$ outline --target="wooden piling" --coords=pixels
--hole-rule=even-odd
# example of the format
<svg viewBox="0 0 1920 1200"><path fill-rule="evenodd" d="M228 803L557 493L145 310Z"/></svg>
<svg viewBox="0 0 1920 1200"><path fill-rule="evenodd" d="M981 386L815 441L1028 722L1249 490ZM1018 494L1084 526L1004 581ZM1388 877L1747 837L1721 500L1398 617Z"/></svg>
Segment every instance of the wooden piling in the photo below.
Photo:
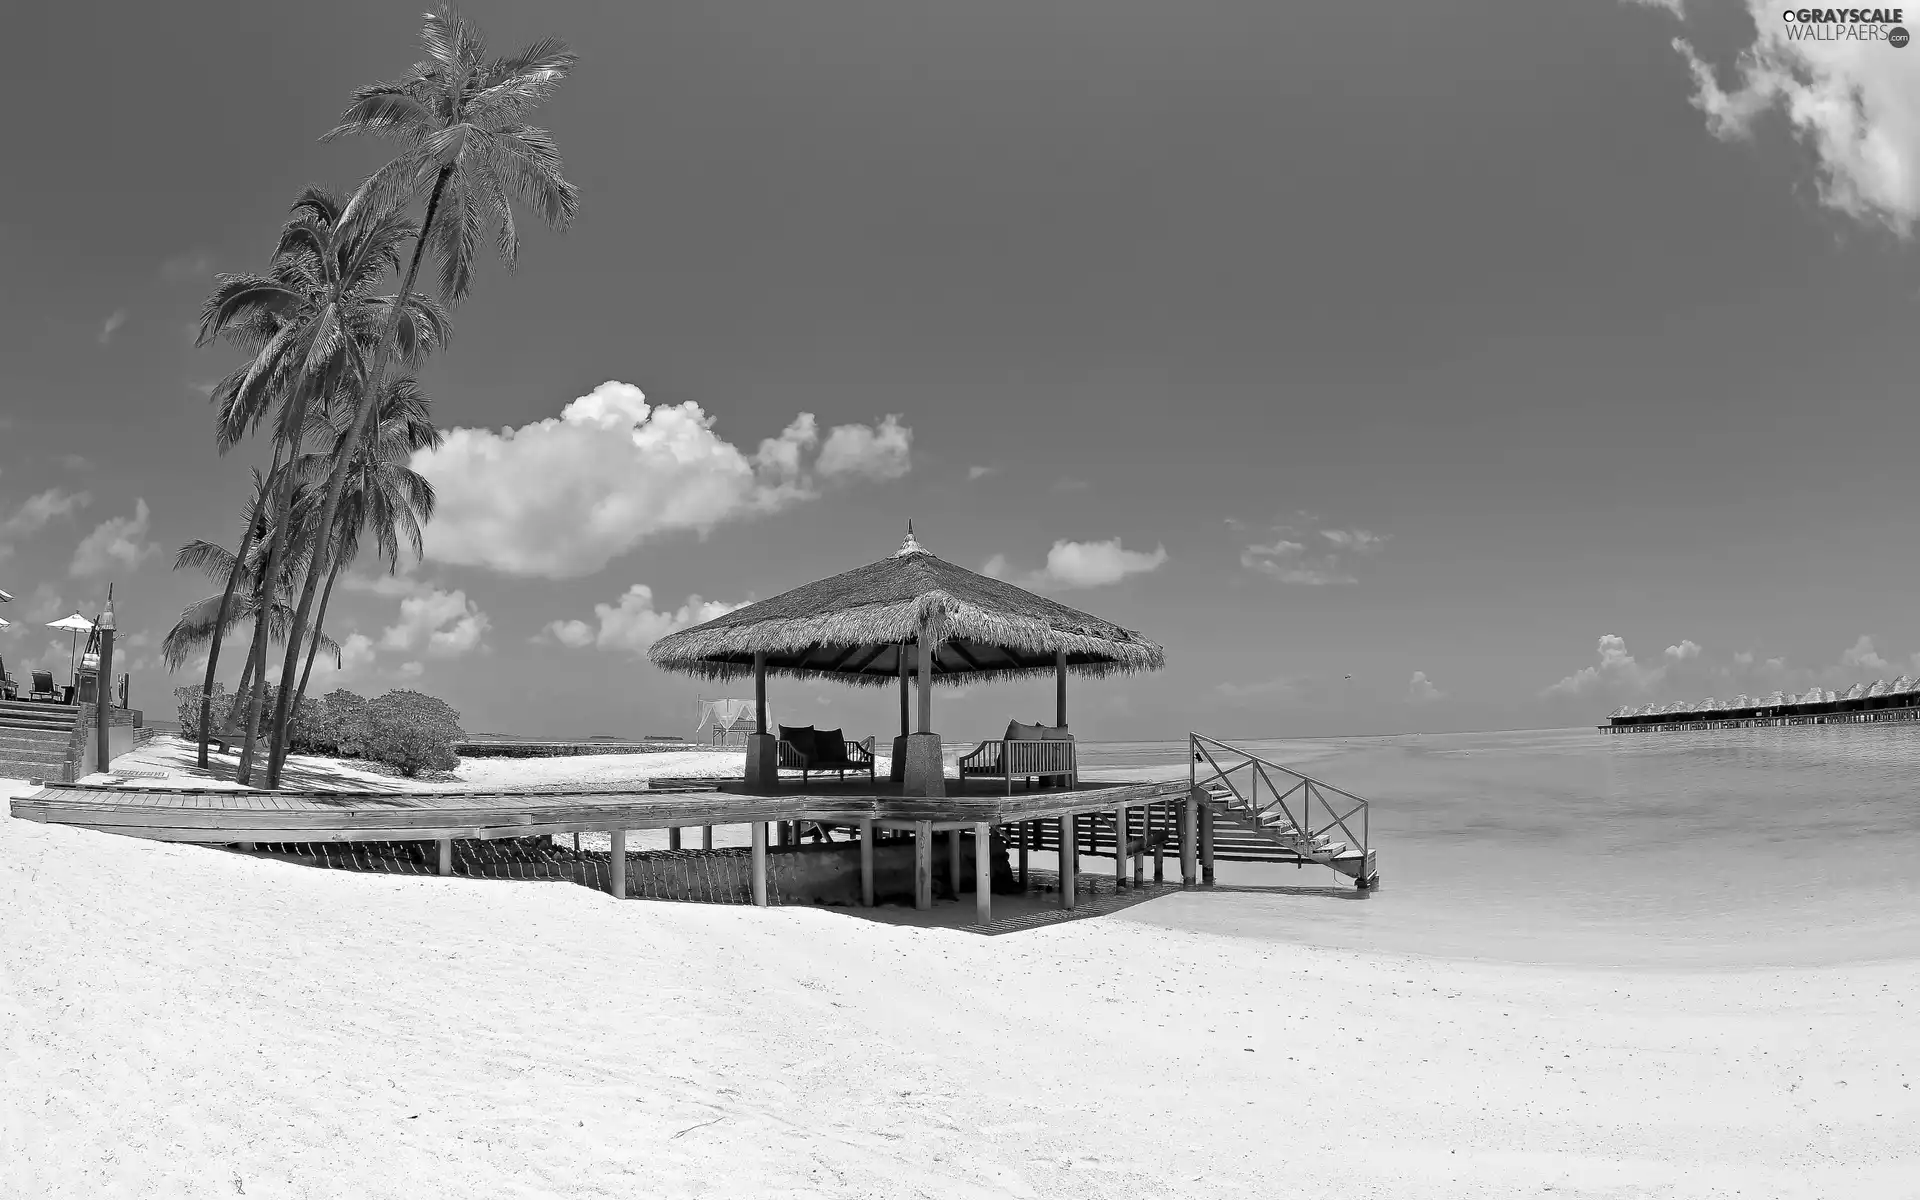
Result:
<svg viewBox="0 0 1920 1200"><path fill-rule="evenodd" d="M668 850L679 850L682 848L681 839L681 829L677 827L673 827L668 830Z"/></svg>
<svg viewBox="0 0 1920 1200"><path fill-rule="evenodd" d="M437 873L441 876L451 876L453 872L452 853L452 838L447 838L437 839Z"/></svg>
<svg viewBox="0 0 1920 1200"><path fill-rule="evenodd" d="M875 906L875 850L874 841L875 825L871 817L860 820L860 861L862 906L869 907Z"/></svg>
<svg viewBox="0 0 1920 1200"><path fill-rule="evenodd" d="M949 881L952 900L959 901L962 897L962 838L960 829L952 829L947 832L948 842L948 853Z"/></svg>
<svg viewBox="0 0 1920 1200"><path fill-rule="evenodd" d="M1061 894L1061 907L1072 911L1077 905L1076 855L1077 837L1075 817L1071 814L1059 817L1059 875Z"/></svg>
<svg viewBox="0 0 1920 1200"><path fill-rule="evenodd" d="M712 850L714 847L714 827L711 825L702 826L702 850Z"/></svg>
<svg viewBox="0 0 1920 1200"><path fill-rule="evenodd" d="M980 822L974 824L975 861L976 923L989 924L992 918L992 883L991 824Z"/></svg>
<svg viewBox="0 0 1920 1200"><path fill-rule="evenodd" d="M1197 860L1198 788L1181 803L1180 830L1180 843L1182 887L1190 889L1197 885Z"/></svg>
<svg viewBox="0 0 1920 1200"><path fill-rule="evenodd" d="M915 906L919 911L933 908L932 879L932 822L924 820L915 822Z"/></svg>
<svg viewBox="0 0 1920 1200"><path fill-rule="evenodd" d="M766 822L753 822L751 826L752 843L751 860L751 879L752 901L755 906L766 906L768 902L767 872L768 862L768 830Z"/></svg>
<svg viewBox="0 0 1920 1200"><path fill-rule="evenodd" d="M1031 821L1023 821L1016 824L1018 843L1018 884L1023 891L1029 887L1029 846L1036 832L1036 824Z"/></svg>
<svg viewBox="0 0 1920 1200"><path fill-rule="evenodd" d="M1215 814L1210 805L1202 807L1200 814L1200 838L1201 882L1203 886L1211 886L1215 883L1214 868L1214 830Z"/></svg>
<svg viewBox="0 0 1920 1200"><path fill-rule="evenodd" d="M1127 807L1121 806L1113 813L1115 842L1114 871L1116 892L1126 888L1126 877Z"/></svg>
<svg viewBox="0 0 1920 1200"><path fill-rule="evenodd" d="M624 898L626 894L627 872L626 830L620 829L609 832L611 850L609 863L610 875L610 892L616 898Z"/></svg>
<svg viewBox="0 0 1920 1200"><path fill-rule="evenodd" d="M1149 820L1157 824L1159 836L1154 840L1153 852L1154 858L1154 883L1164 883L1164 862L1166 835L1170 830L1167 805L1163 802L1148 806Z"/></svg>

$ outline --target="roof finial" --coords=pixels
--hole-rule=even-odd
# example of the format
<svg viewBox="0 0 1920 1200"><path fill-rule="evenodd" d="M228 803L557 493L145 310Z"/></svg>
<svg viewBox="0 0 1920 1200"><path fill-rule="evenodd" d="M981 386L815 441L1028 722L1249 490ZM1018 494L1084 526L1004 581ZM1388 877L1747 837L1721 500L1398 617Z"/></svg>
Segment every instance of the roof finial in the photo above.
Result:
<svg viewBox="0 0 1920 1200"><path fill-rule="evenodd" d="M894 557L902 557L917 554L930 554L926 549L919 544L914 534L911 519L907 524L907 533L899 550L895 553Z"/></svg>

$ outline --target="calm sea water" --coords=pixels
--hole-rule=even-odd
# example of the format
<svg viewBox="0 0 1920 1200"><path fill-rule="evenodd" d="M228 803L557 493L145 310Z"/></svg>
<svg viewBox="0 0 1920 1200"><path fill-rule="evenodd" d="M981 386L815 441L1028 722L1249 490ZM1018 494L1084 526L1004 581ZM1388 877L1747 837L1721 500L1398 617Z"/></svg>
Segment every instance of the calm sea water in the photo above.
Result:
<svg viewBox="0 0 1920 1200"><path fill-rule="evenodd" d="M1327 869L1221 864L1217 881L1229 890L1206 899L1207 926L1220 931L1346 947L1548 963L1729 967L1814 965L1920 957L1920 726L1888 724L1609 736L1590 729L1236 743L1273 761L1293 765L1369 800L1383 888L1362 900ZM1093 743L1082 751L1088 772L1112 775L1186 774L1185 743ZM1197 905L1135 908L1132 919L1192 925Z"/></svg>

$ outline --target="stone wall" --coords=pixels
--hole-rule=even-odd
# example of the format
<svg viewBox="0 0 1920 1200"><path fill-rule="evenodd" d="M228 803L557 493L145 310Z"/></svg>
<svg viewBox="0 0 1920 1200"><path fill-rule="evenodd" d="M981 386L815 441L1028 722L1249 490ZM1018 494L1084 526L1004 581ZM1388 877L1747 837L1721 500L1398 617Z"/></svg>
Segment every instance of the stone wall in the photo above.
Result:
<svg viewBox="0 0 1920 1200"><path fill-rule="evenodd" d="M69 740L68 761L72 766L74 779L95 771L97 746L96 704L84 703L77 706L79 714ZM139 744L138 731L145 727L143 710L109 707L108 712L109 760L131 751Z"/></svg>

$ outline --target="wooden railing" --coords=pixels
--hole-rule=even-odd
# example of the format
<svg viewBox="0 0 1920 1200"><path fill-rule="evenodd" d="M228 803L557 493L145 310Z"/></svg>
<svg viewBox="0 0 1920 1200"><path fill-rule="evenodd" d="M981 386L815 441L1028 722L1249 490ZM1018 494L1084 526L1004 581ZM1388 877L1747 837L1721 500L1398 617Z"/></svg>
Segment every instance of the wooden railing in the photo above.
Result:
<svg viewBox="0 0 1920 1200"><path fill-rule="evenodd" d="M1266 824L1277 836L1294 838L1304 850L1340 832L1348 848L1364 854L1369 850L1370 802L1310 776L1205 735L1190 733L1190 785L1213 792L1224 786L1227 809L1254 825Z"/></svg>

